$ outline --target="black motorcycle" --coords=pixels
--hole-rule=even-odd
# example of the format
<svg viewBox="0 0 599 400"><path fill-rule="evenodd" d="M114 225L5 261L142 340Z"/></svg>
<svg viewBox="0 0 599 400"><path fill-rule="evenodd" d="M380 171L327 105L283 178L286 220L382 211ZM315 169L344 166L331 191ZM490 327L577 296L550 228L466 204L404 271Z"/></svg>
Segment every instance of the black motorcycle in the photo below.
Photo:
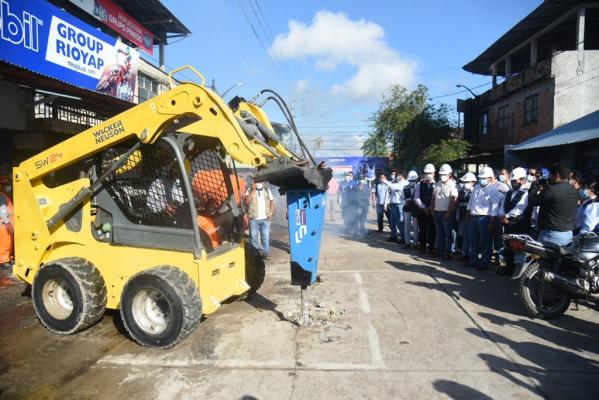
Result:
<svg viewBox="0 0 599 400"><path fill-rule="evenodd" d="M584 299L596 302L599 301L599 236L593 233L587 233L575 237L572 242L565 246L560 246L552 243L536 241L527 235L515 234L503 235L505 244L516 254L524 253L526 257L524 262L515 271L511 279L519 281L518 293L528 315L533 318L538 317L546 319L553 319L559 317L567 311L573 299Z"/></svg>

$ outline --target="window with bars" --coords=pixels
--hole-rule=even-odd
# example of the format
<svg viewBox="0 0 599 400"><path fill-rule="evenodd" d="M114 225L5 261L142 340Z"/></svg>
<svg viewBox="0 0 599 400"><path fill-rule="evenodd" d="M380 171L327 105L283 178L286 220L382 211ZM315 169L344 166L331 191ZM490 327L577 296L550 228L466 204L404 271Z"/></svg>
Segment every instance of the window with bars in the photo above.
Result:
<svg viewBox="0 0 599 400"><path fill-rule="evenodd" d="M509 106L507 105L500 108L499 107L498 114L498 126L500 130L504 131L508 129L509 125Z"/></svg>
<svg viewBox="0 0 599 400"><path fill-rule="evenodd" d="M538 106L538 94L526 97L524 103L524 125L533 124L537 122Z"/></svg>

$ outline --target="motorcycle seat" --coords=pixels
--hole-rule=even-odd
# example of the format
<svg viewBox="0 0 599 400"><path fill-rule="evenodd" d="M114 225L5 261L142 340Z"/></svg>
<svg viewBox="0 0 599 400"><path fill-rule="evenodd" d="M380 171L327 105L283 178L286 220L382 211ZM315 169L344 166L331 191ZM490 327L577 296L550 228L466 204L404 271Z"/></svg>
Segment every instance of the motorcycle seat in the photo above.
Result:
<svg viewBox="0 0 599 400"><path fill-rule="evenodd" d="M546 249L554 251L559 254L565 254L566 252L563 248L563 247L559 245L552 242L544 242L546 241L542 242L543 245Z"/></svg>

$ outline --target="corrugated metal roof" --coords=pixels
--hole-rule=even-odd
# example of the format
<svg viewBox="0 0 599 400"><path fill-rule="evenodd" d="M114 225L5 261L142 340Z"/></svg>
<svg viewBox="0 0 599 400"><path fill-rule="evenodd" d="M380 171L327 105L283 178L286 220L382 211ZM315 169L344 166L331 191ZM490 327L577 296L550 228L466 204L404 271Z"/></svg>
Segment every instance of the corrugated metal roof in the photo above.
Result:
<svg viewBox="0 0 599 400"><path fill-rule="evenodd" d="M599 109L578 119L532 138L513 147L511 150L516 151L546 147L550 147L569 144L591 140L599 138Z"/></svg>

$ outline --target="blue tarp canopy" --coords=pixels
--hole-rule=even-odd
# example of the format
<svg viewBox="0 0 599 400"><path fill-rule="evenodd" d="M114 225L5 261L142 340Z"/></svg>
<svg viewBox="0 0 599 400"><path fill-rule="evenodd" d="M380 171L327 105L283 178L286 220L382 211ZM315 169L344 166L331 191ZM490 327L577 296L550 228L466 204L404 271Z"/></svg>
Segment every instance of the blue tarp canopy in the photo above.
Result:
<svg viewBox="0 0 599 400"><path fill-rule="evenodd" d="M591 140L599 138L599 109L578 119L554 129L541 134L512 147L511 151L527 150L537 148L557 146L569 144Z"/></svg>

